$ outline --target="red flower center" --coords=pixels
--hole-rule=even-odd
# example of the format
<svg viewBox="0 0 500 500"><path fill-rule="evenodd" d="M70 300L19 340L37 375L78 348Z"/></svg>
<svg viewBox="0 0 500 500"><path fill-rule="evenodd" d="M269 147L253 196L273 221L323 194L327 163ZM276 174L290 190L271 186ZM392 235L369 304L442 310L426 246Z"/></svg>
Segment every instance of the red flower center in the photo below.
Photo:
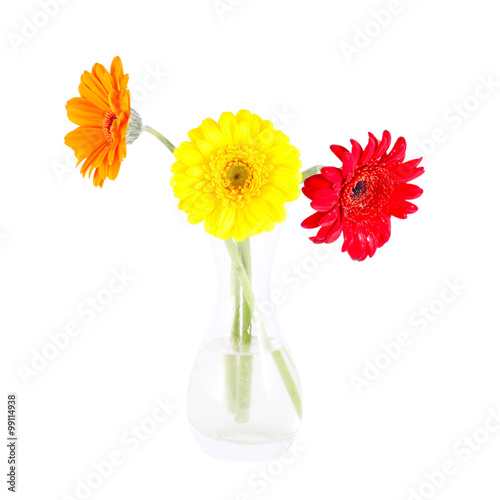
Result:
<svg viewBox="0 0 500 500"><path fill-rule="evenodd" d="M103 118L103 127L102 125L104 135L108 143L113 141L113 137L111 133L111 127L114 121L117 117L113 112L112 110L108 110L105 114Z"/></svg>
<svg viewBox="0 0 500 500"><path fill-rule="evenodd" d="M391 196L394 188L394 183L383 166L376 164L369 164L357 170L350 181L341 189L340 202L345 218L352 222L368 222L380 212L383 210Z"/></svg>

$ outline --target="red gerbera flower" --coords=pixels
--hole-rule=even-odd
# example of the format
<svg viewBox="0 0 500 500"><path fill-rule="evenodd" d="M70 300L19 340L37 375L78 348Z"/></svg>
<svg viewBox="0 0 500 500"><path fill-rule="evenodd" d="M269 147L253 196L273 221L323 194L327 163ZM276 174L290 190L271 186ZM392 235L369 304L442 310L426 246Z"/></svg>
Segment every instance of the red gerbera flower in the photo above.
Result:
<svg viewBox="0 0 500 500"><path fill-rule="evenodd" d="M410 214L416 212L418 207L406 200L418 198L424 192L421 188L408 182L423 174L424 168L418 166L423 158L403 162L407 144L403 137L399 138L390 152L391 134L385 130L380 142L370 132L367 147L363 150L358 142L351 140L352 150L336 145L330 147L332 151L342 162L342 168L327 167L321 168L321 173L307 178L304 183L303 193L312 200L311 207L317 211L301 223L304 228L320 228L316 236L309 238L315 243L331 243L339 238L343 231L344 241L341 251L347 251L352 259L360 261L373 256L377 248L382 246L389 240L391 232L391 216L404 219Z"/></svg>

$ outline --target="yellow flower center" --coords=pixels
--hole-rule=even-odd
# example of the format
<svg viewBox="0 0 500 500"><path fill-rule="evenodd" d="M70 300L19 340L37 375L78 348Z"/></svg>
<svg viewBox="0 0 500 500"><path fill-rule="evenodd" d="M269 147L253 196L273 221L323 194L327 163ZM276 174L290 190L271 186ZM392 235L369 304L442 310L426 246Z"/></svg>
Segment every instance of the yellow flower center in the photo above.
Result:
<svg viewBox="0 0 500 500"><path fill-rule="evenodd" d="M246 146L228 146L226 150L221 150L213 156L208 167L207 178L209 182L206 187L206 191L215 193L225 206L230 203L234 206L243 207L252 197L260 195L260 189L267 181L272 166L267 164L265 160L265 155Z"/></svg>
<svg viewBox="0 0 500 500"><path fill-rule="evenodd" d="M226 172L226 177L232 187L241 187L245 185L245 183L249 176L249 166L244 163L237 163L230 166L229 167Z"/></svg>

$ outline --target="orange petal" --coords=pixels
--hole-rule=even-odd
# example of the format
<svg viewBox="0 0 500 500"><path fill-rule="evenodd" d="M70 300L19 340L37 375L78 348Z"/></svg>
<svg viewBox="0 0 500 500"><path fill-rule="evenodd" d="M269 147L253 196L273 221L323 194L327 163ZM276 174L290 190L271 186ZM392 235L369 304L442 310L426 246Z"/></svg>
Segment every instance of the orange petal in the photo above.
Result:
<svg viewBox="0 0 500 500"><path fill-rule="evenodd" d="M115 155L113 161L113 163L109 166L108 173L108 178L112 180L116 179L117 175L118 176L122 160L119 155Z"/></svg>
<svg viewBox="0 0 500 500"><path fill-rule="evenodd" d="M81 78L81 83L87 87L101 100L105 103L108 97L108 93L106 89L102 83L101 83L97 77L87 71L85 71Z"/></svg>
<svg viewBox="0 0 500 500"><path fill-rule="evenodd" d="M79 92L82 97L87 99L100 109L106 111L110 108L108 100L104 101L101 97L97 96L92 90L83 83L79 84Z"/></svg>
<svg viewBox="0 0 500 500"><path fill-rule="evenodd" d="M79 127L65 135L65 144L73 149L78 160L80 160L87 157L92 150L104 143L104 135L101 128L87 127Z"/></svg>
<svg viewBox="0 0 500 500"><path fill-rule="evenodd" d="M119 115L121 110L120 107L119 95L117 91L113 89L110 93L109 96L109 102L111 109L117 116Z"/></svg>
<svg viewBox="0 0 500 500"><path fill-rule="evenodd" d="M96 63L92 69L92 73L100 82L105 89L108 94L113 88L111 75L103 65Z"/></svg>
<svg viewBox="0 0 500 500"><path fill-rule="evenodd" d="M120 82L124 75L122 62L119 56L116 56L113 60L111 66L111 70L110 72L115 82Z"/></svg>
<svg viewBox="0 0 500 500"><path fill-rule="evenodd" d="M100 127L102 126L103 118L103 111L86 99L80 97L76 97L69 100L66 105L68 117L75 124L83 126Z"/></svg>
<svg viewBox="0 0 500 500"><path fill-rule="evenodd" d="M102 151L106 149L106 144L104 143L90 153L88 157L83 164L80 171L83 177L85 175L90 168L89 176L89 178L92 171L92 170L96 167L92 165L95 163L95 159L102 153ZM97 167L99 166L98 164Z"/></svg>

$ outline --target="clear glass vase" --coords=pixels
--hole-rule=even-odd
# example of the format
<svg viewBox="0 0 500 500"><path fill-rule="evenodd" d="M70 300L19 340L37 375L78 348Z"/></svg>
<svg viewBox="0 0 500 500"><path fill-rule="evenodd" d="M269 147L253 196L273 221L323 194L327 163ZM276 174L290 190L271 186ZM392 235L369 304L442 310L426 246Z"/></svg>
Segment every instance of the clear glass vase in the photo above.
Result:
<svg viewBox="0 0 500 500"><path fill-rule="evenodd" d="M299 428L302 415L302 398L300 384L296 369L270 300L270 280L273 258L279 231L275 230L248 239L243 242L214 240L213 244L219 282L215 312L195 362L191 375L188 394L188 416L199 446L210 455L228 460L257 461L275 457L290 446Z"/></svg>

